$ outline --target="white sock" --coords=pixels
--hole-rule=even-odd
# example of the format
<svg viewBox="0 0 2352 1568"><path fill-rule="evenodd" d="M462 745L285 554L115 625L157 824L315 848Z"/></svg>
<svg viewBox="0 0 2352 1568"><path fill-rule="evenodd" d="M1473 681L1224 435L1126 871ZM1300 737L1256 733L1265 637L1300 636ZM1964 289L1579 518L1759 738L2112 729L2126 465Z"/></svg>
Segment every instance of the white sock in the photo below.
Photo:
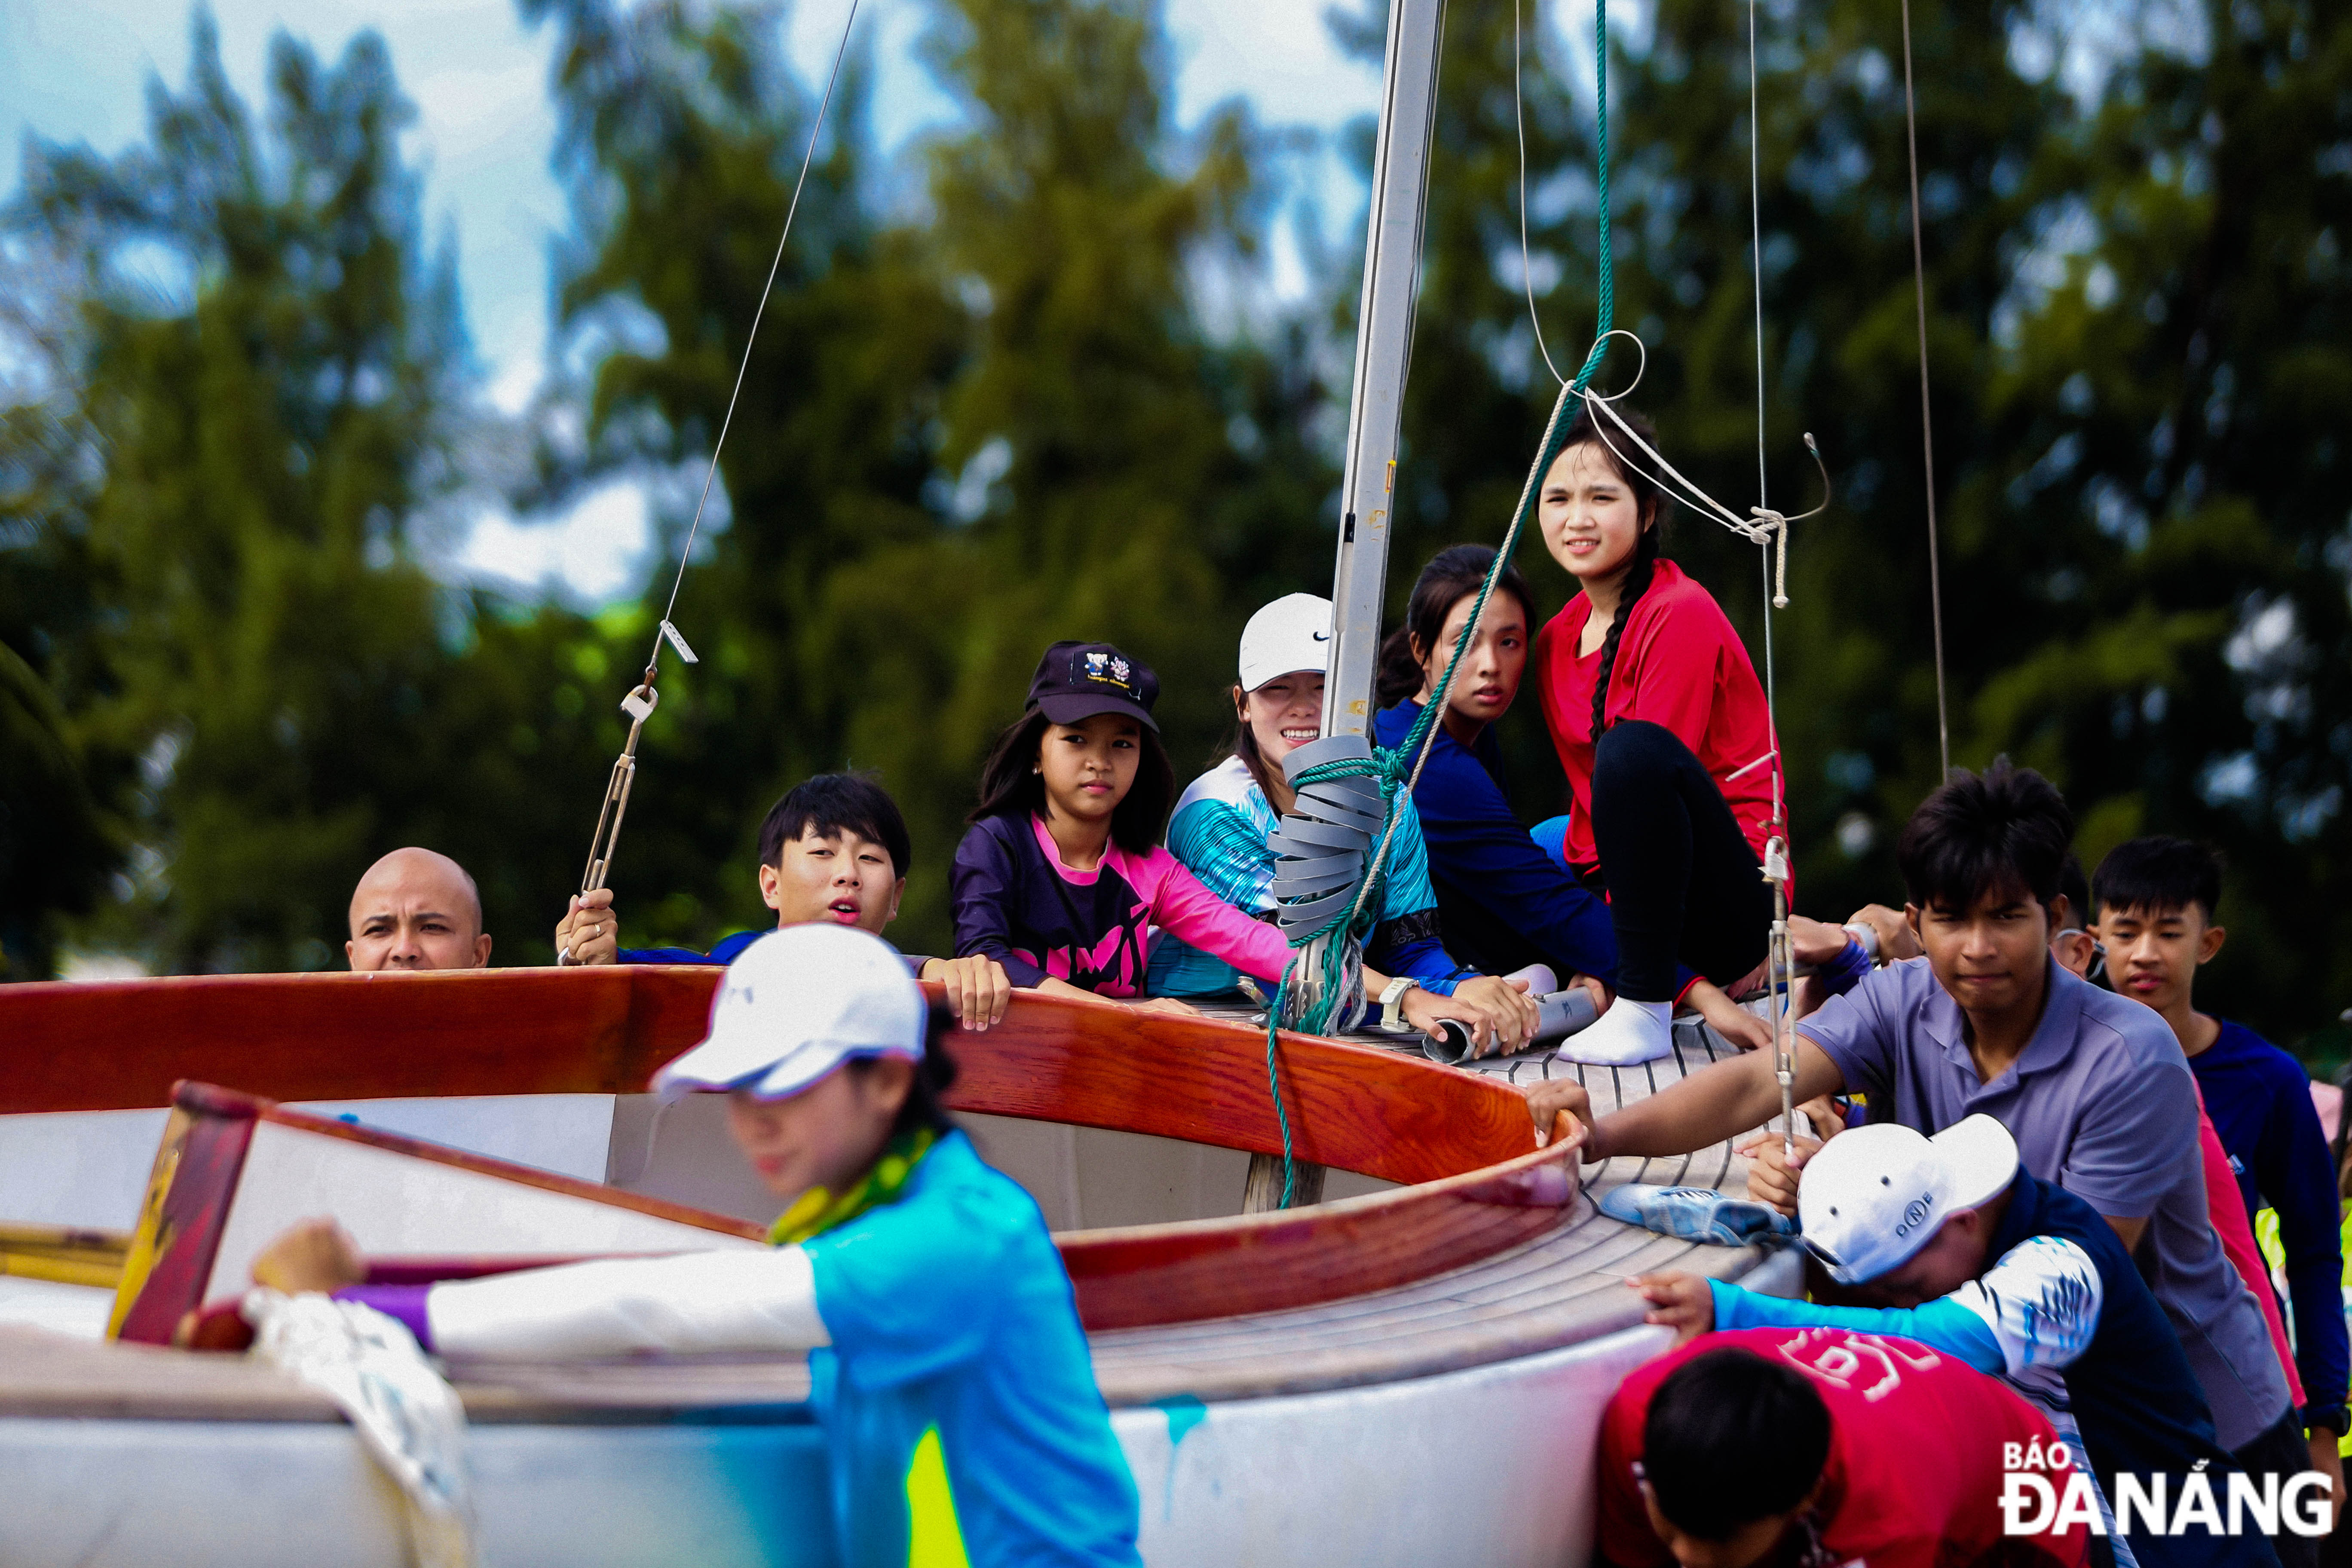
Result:
<svg viewBox="0 0 2352 1568"><path fill-rule="evenodd" d="M1596 1022L1565 1040L1554 1056L1559 1059L1600 1065L1628 1066L1663 1058L1672 1053L1672 1003L1641 1003L1621 995Z"/></svg>

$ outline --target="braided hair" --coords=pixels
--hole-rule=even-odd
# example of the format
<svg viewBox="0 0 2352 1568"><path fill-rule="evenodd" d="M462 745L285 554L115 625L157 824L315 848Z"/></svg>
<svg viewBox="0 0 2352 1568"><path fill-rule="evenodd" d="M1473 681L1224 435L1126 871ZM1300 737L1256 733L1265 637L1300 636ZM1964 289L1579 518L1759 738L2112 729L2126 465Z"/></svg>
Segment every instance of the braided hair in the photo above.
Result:
<svg viewBox="0 0 2352 1568"><path fill-rule="evenodd" d="M1604 640L1593 691L1591 738L1596 745L1607 726L1604 710L1623 633L1633 607L1651 584L1659 555L1664 521L1663 492L1648 473L1624 461L1599 428L1589 407L1580 408L1561 444L1562 454L1589 444L1627 487L1636 504L1640 531L1611 626ZM1646 417L1623 410L1619 416L1646 443L1655 446L1655 432Z"/></svg>

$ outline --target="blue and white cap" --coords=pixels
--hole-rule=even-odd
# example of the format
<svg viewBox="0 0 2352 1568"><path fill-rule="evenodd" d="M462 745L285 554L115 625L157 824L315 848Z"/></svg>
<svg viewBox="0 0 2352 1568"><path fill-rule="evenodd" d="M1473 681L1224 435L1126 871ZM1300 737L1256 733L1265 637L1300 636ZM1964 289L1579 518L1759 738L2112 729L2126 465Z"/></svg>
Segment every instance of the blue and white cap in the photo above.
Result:
<svg viewBox="0 0 2352 1568"><path fill-rule="evenodd" d="M1899 1267L1921 1250L1951 1215L1986 1204L2007 1189L2020 1166L2016 1142L2007 1128L1992 1117L1978 1112L1930 1138L1900 1124L1870 1123L1839 1133L1812 1156L1801 1172L1798 1208L1804 1243L1839 1283L1865 1283Z"/></svg>
<svg viewBox="0 0 2352 1568"><path fill-rule="evenodd" d="M704 1040L656 1072L652 1088L666 1101L694 1092L748 1089L761 1099L783 1099L805 1089L854 1057L896 1056L918 1061L925 1055L928 1005L902 955L880 938L856 928L821 921L787 927L755 940L729 965L713 1004L709 1029Z"/></svg>

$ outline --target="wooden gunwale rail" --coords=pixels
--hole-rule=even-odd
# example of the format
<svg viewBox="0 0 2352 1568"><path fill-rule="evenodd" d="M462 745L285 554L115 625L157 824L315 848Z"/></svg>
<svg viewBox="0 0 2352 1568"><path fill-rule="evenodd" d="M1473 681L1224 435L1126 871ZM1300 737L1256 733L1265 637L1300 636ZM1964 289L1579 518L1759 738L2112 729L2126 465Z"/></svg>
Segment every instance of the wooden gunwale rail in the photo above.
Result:
<svg viewBox="0 0 2352 1568"><path fill-rule="evenodd" d="M199 1300L253 1123L268 1121L742 1235L740 1223L289 1110L272 1100L638 1090L657 1066L699 1037L719 972L709 967L633 967L436 974L218 977L7 989L0 1002L0 1111L70 1111L177 1104L183 1134L165 1204L178 1256L160 1256L121 1325L125 1337L153 1342ZM1087 1327L1097 1331L1315 1306L1410 1283L1530 1242L1573 1221L1579 1187L1574 1139L1538 1151L1519 1096L1507 1086L1387 1051L1305 1037L1282 1037L1283 1079L1298 1158L1402 1184L1399 1190L1294 1211L1066 1234L1058 1237ZM1265 1089L1263 1035L1244 1024L1159 1015L1023 993L995 1028L950 1037L961 1072L950 1101L957 1110L1111 1128L1265 1153L1279 1152L1281 1132ZM209 1076L246 1092L170 1080Z"/></svg>

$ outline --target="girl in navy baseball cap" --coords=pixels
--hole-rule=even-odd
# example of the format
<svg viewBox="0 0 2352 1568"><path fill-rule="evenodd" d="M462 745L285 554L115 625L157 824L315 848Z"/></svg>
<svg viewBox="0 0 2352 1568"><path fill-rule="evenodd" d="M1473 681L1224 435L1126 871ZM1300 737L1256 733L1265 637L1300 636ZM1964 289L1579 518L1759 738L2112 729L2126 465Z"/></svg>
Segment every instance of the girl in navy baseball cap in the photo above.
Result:
<svg viewBox="0 0 2352 1568"><path fill-rule="evenodd" d="M1280 979L1289 949L1274 927L1249 920L1210 894L1158 844L1174 793L1174 777L1152 713L1160 684L1151 668L1108 643L1059 642L1046 649L1030 685L1025 713L1001 735L984 765L979 804L952 866L951 889L958 954L986 953L1003 964L1015 986L1136 999L1142 996L1148 967L1147 934L1154 924L1186 931L1188 940L1268 983ZM1164 1000L1149 1006L1190 1012L1181 1004Z"/></svg>
<svg viewBox="0 0 2352 1568"><path fill-rule="evenodd" d="M1210 891L1160 843L1175 792L1173 774L1152 714L1160 682L1150 668L1107 643L1060 642L1047 649L1032 680L1026 713L1002 734L983 768L980 801L954 861L950 882L958 955L985 954L1002 964L1014 986L1112 998L1167 1012L1194 1011L1171 997L1144 1001L1154 926L1272 987L1283 977L1290 950L1274 924L1252 918ZM1482 1015L1450 997L1415 989L1406 994L1405 1019L1424 1029L1451 1016L1475 1024ZM1389 978L1366 968L1365 987L1378 993Z"/></svg>

